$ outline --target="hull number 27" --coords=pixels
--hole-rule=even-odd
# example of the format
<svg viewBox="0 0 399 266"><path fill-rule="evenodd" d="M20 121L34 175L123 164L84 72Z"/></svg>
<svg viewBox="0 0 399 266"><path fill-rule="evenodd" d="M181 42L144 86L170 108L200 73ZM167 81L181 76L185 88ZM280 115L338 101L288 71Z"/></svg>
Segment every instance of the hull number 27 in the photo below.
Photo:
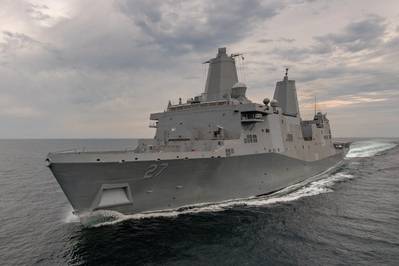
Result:
<svg viewBox="0 0 399 266"><path fill-rule="evenodd" d="M146 170L144 174L144 178L150 178L158 176L168 167L168 163L162 163L160 164L151 164Z"/></svg>

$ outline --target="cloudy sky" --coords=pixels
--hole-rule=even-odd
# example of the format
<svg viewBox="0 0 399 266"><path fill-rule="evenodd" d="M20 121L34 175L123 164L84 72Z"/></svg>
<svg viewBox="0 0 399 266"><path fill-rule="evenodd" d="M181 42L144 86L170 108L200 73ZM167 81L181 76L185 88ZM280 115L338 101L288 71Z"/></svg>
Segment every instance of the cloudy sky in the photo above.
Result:
<svg viewBox="0 0 399 266"><path fill-rule="evenodd" d="M206 68L201 63L214 56L218 47L226 46L229 52L243 52L246 59L238 62L239 78L248 85L248 97L260 103L264 97L272 97L276 81L282 78L285 65L290 68L289 77L296 80L303 118L311 118L314 96L317 95L319 109L328 113L335 136L387 137L399 135L399 0L361 0L357 1L331 0L242 1L196 0L191 1L81 0L58 1L34 0L0 0L0 138L90 138L113 137L152 137L154 133L148 126L149 113L164 110L169 99L176 103L179 96L184 99L201 93L204 88Z"/></svg>

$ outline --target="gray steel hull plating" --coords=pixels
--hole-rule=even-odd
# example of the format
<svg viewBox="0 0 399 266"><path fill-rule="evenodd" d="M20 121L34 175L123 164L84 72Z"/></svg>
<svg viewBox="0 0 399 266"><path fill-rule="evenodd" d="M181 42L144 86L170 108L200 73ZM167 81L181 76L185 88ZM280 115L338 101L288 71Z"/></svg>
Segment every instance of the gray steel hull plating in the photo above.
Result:
<svg viewBox="0 0 399 266"><path fill-rule="evenodd" d="M80 214L98 209L105 209L114 210L127 214L167 209L207 202L217 202L231 199L248 197L265 194L278 190L299 182L324 171L338 163L343 158L343 152L315 162L308 162L295 159L276 153L266 153L234 157L179 160L144 161L117 163L52 163L50 168L75 211ZM102 194L105 188L112 188L114 187L123 187L124 191L128 194L129 202L105 207L100 205Z"/></svg>

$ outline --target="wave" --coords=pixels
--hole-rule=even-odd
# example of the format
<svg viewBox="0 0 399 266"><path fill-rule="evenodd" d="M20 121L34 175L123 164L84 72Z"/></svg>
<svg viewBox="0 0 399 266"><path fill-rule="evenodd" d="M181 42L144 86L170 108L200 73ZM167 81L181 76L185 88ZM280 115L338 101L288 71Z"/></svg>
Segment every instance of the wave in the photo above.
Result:
<svg viewBox="0 0 399 266"><path fill-rule="evenodd" d="M348 158L354 158L371 157L376 155L381 152L394 148L398 144L394 143L381 141L375 141L369 140L371 141L360 141L352 143L349 151L347 155L345 156Z"/></svg>
<svg viewBox="0 0 399 266"><path fill-rule="evenodd" d="M225 201L217 203L206 203L188 206L183 208L166 210L155 212L151 212L127 215L114 211L102 210L96 211L88 215L84 215L80 217L82 224L87 227L98 227L116 224L128 220L135 220L153 218L175 218L181 215L208 212L219 212L239 206L257 207L289 202L305 197L313 196L324 193L333 192L332 188L334 184L353 178L353 175L343 172L339 172L334 174L327 174L316 180L310 181L305 185L298 184L288 187L283 190L268 196L255 197Z"/></svg>

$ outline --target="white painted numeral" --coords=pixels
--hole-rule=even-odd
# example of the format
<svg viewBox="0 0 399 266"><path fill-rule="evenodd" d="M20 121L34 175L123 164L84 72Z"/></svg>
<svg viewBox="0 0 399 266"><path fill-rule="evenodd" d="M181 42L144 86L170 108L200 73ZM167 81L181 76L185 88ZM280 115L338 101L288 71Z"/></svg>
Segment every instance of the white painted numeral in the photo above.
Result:
<svg viewBox="0 0 399 266"><path fill-rule="evenodd" d="M149 178L159 176L168 166L168 164L166 163L163 163L159 164L153 164L148 167L144 174L144 178Z"/></svg>

